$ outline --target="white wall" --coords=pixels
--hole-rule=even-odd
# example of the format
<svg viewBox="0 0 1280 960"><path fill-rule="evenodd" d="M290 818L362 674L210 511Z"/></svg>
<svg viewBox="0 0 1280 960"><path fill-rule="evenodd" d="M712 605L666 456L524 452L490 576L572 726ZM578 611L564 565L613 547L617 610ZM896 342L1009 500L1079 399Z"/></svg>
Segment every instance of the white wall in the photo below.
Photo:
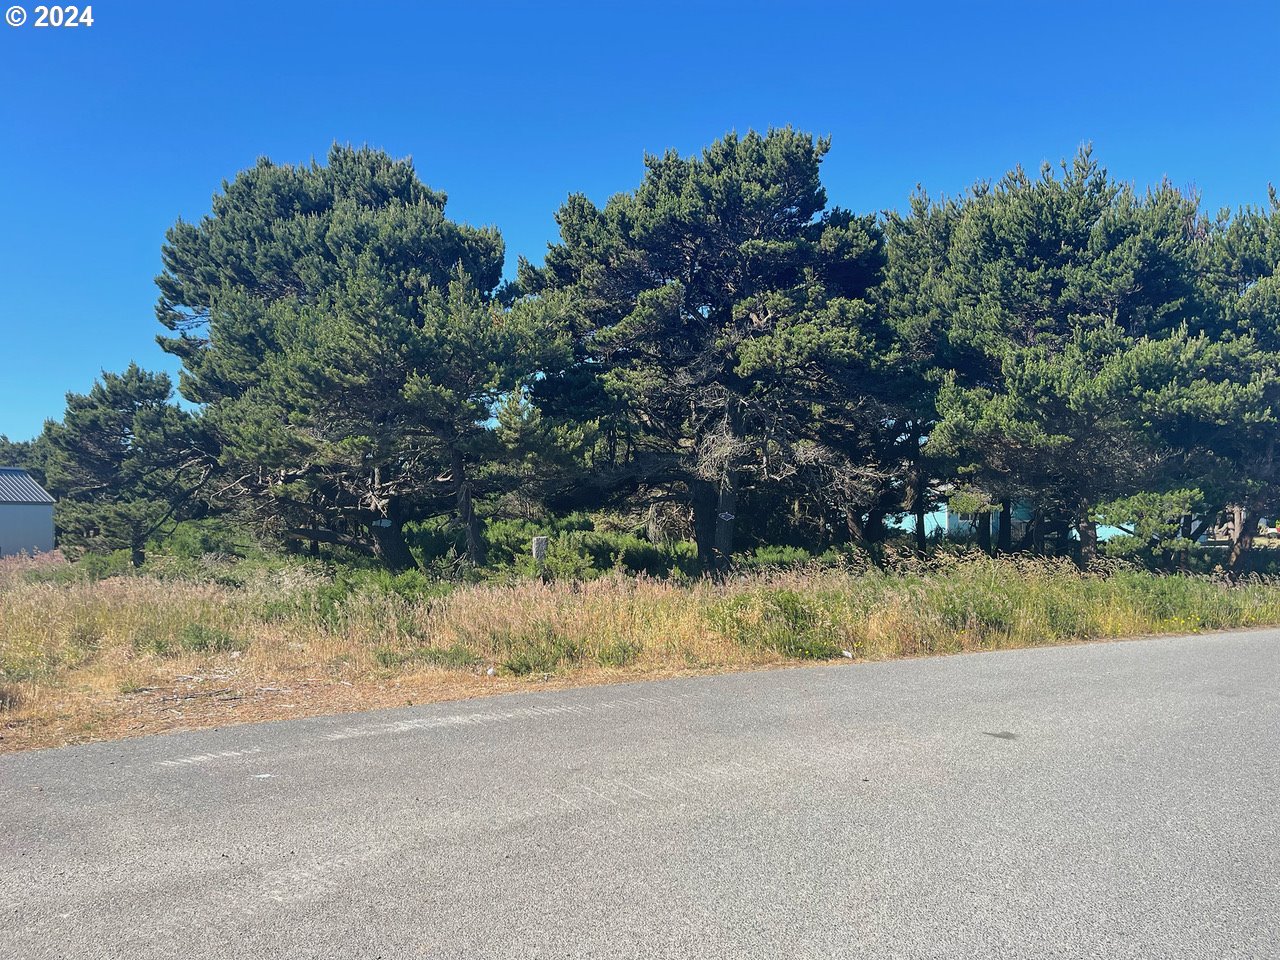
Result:
<svg viewBox="0 0 1280 960"><path fill-rule="evenodd" d="M0 503L0 558L22 553L30 553L51 551L54 547L53 504L8 504Z"/></svg>

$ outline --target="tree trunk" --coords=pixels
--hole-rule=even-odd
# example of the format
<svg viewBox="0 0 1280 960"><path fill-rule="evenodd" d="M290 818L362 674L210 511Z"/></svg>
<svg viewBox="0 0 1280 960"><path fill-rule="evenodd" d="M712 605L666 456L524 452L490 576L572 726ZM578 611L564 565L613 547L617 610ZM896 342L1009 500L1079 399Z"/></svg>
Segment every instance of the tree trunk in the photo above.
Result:
<svg viewBox="0 0 1280 960"><path fill-rule="evenodd" d="M869 543L864 522L860 515L853 511L848 511L845 516L849 540L853 545L862 549L869 549Z"/></svg>
<svg viewBox="0 0 1280 960"><path fill-rule="evenodd" d="M868 543L876 543L881 541L885 538L886 530L884 522L886 513L883 509L877 507L870 510L862 526L863 533Z"/></svg>
<svg viewBox="0 0 1280 960"><path fill-rule="evenodd" d="M1092 564L1096 561L1098 549L1097 530L1097 523L1090 519L1081 519L1077 525L1080 547L1080 554L1079 565L1082 570L1088 570Z"/></svg>
<svg viewBox="0 0 1280 960"><path fill-rule="evenodd" d="M1241 571L1245 558L1252 546L1258 522L1256 513L1251 509L1243 507L1236 507L1232 544L1229 553L1227 563L1227 570L1234 577Z"/></svg>
<svg viewBox="0 0 1280 960"><path fill-rule="evenodd" d="M374 545L374 553L392 572L402 572L416 567L416 562L405 539L401 519L393 513L391 516L374 521L370 527Z"/></svg>
<svg viewBox="0 0 1280 960"><path fill-rule="evenodd" d="M883 567L884 563L883 550L880 543L884 538L886 531L884 524L884 511L874 507L864 520L859 514L851 511L845 516L851 544L865 552L868 558L878 567Z"/></svg>
<svg viewBox="0 0 1280 960"><path fill-rule="evenodd" d="M1045 548L1046 518L1040 511L1036 511L1031 520L1031 543L1033 555L1043 556Z"/></svg>
<svg viewBox="0 0 1280 960"><path fill-rule="evenodd" d="M320 523L320 515L318 505L317 493L313 491L310 499L312 515L312 530L313 534L309 541L309 551L311 557L319 557L319 542L315 535Z"/></svg>
<svg viewBox="0 0 1280 960"><path fill-rule="evenodd" d="M927 537L925 527L926 516L923 477L918 474L915 480L913 499L913 509L915 520L915 539L917 552L923 556L927 548Z"/></svg>
<svg viewBox="0 0 1280 960"><path fill-rule="evenodd" d="M980 511L976 516L976 526L978 545L984 553L991 554L992 550L991 528L992 514L986 511Z"/></svg>
<svg viewBox="0 0 1280 960"><path fill-rule="evenodd" d="M1009 553L1012 549L1012 503L1009 498L1005 498L1001 502L997 549L1001 553Z"/></svg>
<svg viewBox="0 0 1280 960"><path fill-rule="evenodd" d="M649 542L656 544L663 542L666 538L659 518L657 507L655 504L650 504L648 508L646 519L646 528L645 535Z"/></svg>
<svg viewBox="0 0 1280 960"><path fill-rule="evenodd" d="M728 570L732 559L736 519L738 472L730 468L723 476L720 483L716 507L713 562L717 572L722 573Z"/></svg>
<svg viewBox="0 0 1280 960"><path fill-rule="evenodd" d="M716 527L716 488L710 483L703 480L695 480L688 483L694 516L694 531L697 554L700 565L705 572L711 569L713 562Z"/></svg>
<svg viewBox="0 0 1280 960"><path fill-rule="evenodd" d="M145 562L145 541L140 540L136 540L131 543L131 563L134 568L140 568Z"/></svg>
<svg viewBox="0 0 1280 960"><path fill-rule="evenodd" d="M467 560L470 565L477 566L483 563L483 543L480 535L479 520L475 512L472 497L472 485L466 475L465 459L460 451L454 450L452 454L452 471L455 488L455 510L458 523L464 528Z"/></svg>

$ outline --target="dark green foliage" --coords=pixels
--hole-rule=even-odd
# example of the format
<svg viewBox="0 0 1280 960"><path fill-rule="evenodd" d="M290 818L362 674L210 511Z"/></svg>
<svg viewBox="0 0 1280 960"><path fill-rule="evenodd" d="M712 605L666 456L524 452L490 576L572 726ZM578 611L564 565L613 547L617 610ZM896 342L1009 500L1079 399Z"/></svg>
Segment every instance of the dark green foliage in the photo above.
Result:
<svg viewBox="0 0 1280 960"><path fill-rule="evenodd" d="M640 644L634 641L619 639L601 647L596 654L597 663L601 666L619 668L628 666L635 662L642 650Z"/></svg>
<svg viewBox="0 0 1280 960"><path fill-rule="evenodd" d="M1165 565L1174 553L1182 554L1184 566L1187 552L1193 548L1194 542L1190 536L1191 518L1202 515L1204 510L1204 495L1198 490L1171 490L1160 493L1146 491L1101 505L1096 512L1095 519L1124 531L1106 543L1105 552L1110 556L1140 559L1155 567Z"/></svg>
<svg viewBox="0 0 1280 960"><path fill-rule="evenodd" d="M286 541L335 544L377 555L390 569L403 570L416 564L402 533L405 523L449 512L465 532L466 556L473 565L482 559L475 500L484 488L480 472L498 453L488 419L499 396L518 387L558 350L554 332L542 329L539 311L505 309L495 298L504 249L497 231L460 226L444 217L445 196L422 185L409 161L395 161L379 151L334 146L324 165L279 166L264 160L225 186L210 215L196 225L179 222L167 235L158 317L176 336L161 338L162 346L183 360L181 387L186 398L206 404L205 420L220 446L228 506L251 513Z"/></svg>
<svg viewBox="0 0 1280 960"><path fill-rule="evenodd" d="M189 560L196 560L211 555L243 558L260 554L260 550L245 531L220 519L186 520L177 524L162 537L152 548L153 553L158 551L168 556Z"/></svg>
<svg viewBox="0 0 1280 960"><path fill-rule="evenodd" d="M789 477L838 494L842 484L828 482L831 475L855 476L848 454L860 430L878 421L864 406L876 353L873 311L866 300L883 258L875 219L828 208L818 169L830 144L787 129L722 138L693 159L673 153L647 157L644 181L633 193L618 194L601 210L583 196L572 197L557 215L562 241L549 249L543 269L521 266L521 282L528 292L538 293L574 335L576 367L535 384L535 395L553 415L591 417L601 430L592 481L605 492L672 493L693 510L693 535L703 564L724 570L729 564L745 487ZM836 507L848 510L842 493Z"/></svg>
<svg viewBox="0 0 1280 960"><path fill-rule="evenodd" d="M497 521L489 525L485 535L489 559L494 570L514 569L528 573L536 572L531 553L532 537L548 536L548 556L542 572L551 579L589 579L610 570L660 577L679 571L690 572L697 563L689 545L678 543L654 543L632 533L597 529L593 520L585 514L576 513L539 522L510 520Z"/></svg>
<svg viewBox="0 0 1280 960"><path fill-rule="evenodd" d="M854 548L831 548L821 553L814 553L801 547L785 545L764 545L738 557L735 562L740 569L749 570L778 570L810 567L817 568L842 566L858 559L859 555Z"/></svg>
<svg viewBox="0 0 1280 960"><path fill-rule="evenodd" d="M34 441L12 441L6 436L0 433L0 467L17 467L27 470L38 483L44 484L46 480L43 464L42 449Z"/></svg>
<svg viewBox="0 0 1280 960"><path fill-rule="evenodd" d="M177 637L177 646L184 651L193 652L226 652L234 650L243 650L247 648L247 642L233 636L224 629L201 624L189 624L181 629Z"/></svg>
<svg viewBox="0 0 1280 960"><path fill-rule="evenodd" d="M172 388L167 375L146 373L133 364L121 374L104 373L88 395L69 393L63 421L47 423L39 444L48 488L58 501L55 516L62 546L101 554L120 549L129 550L135 567L145 560L145 543L165 525L196 505L192 498L208 478L211 464L200 445L198 425L194 418L171 403Z"/></svg>
<svg viewBox="0 0 1280 960"><path fill-rule="evenodd" d="M236 576L210 571L231 557L266 563L279 546L326 564L324 584L289 601L336 630L357 594L430 595L434 584L521 575L583 581L612 570L660 577L870 560L887 564L915 526L916 553L931 551L922 519L937 504L1000 521L998 537L985 522L974 539L983 551L1070 555L1087 567L1101 551L1160 568L1214 567L1216 555L1196 542L1220 521L1231 519L1231 548L1217 558L1236 576L1261 562L1247 557L1258 519L1280 512L1280 203L1207 218L1193 196L1163 184L1142 194L1110 177L1088 150L1033 177L1020 169L947 200L917 190L905 212L862 216L829 204L820 173L828 141L787 128L722 137L694 156L648 155L638 185L600 206L576 193L558 211L559 236L540 267L521 261L516 283L500 285L504 251L499 232L450 221L443 194L423 184L412 164L366 148L333 146L324 162L293 166L262 161L227 182L200 223L178 222L166 236L157 312L193 413L172 404L168 378L132 368L68 399L67 416L32 444L0 440L0 458L31 469L57 495L60 535L93 576L119 572L118 551L166 576ZM793 630L803 651L824 651L815 626L777 597L760 611L764 632ZM515 657L532 671L577 649L545 637ZM982 629L998 629L1000 610L970 610ZM1099 522L1127 532L1099 551ZM529 556L533 536L550 538L545 563ZM1013 536L1015 511L1032 516Z"/></svg>
<svg viewBox="0 0 1280 960"><path fill-rule="evenodd" d="M947 348L937 399L938 418L927 449L984 492L993 504L1010 499L1030 501L1036 509L1031 531L1039 545L1057 524L1078 529L1085 553L1094 551L1093 507L1160 481L1166 452L1136 414L1134 396L1156 376L1148 346L1152 339L1179 334L1204 310L1194 273L1202 245L1193 202L1166 185L1142 198L1112 182L1085 149L1056 178L1047 166L1037 180L1016 169L991 190L981 185L959 206L946 255L942 299L950 306L940 324Z"/></svg>

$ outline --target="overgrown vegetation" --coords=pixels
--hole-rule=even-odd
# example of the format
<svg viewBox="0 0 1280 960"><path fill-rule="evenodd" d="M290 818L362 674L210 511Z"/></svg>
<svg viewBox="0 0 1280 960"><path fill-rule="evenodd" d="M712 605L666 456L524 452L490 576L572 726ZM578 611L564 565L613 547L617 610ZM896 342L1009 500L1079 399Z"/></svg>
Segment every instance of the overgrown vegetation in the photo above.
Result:
<svg viewBox="0 0 1280 960"><path fill-rule="evenodd" d="M394 702L478 695L532 682L583 682L817 660L865 660L1022 647L1090 639L1280 623L1280 580L1252 576L1235 583L1201 575L1164 574L1113 562L1090 574L1065 561L939 552L924 562L905 553L881 567L846 556L719 579L656 579L612 570L586 581L513 576L487 583L452 585L300 560L205 560L173 570L153 556L156 570L94 578L82 566L7 561L0 575L0 689L2 745L12 747L128 732L127 720L164 726L252 718L256 713L213 712L215 704L251 702L283 690L291 710L317 712ZM147 703L158 712L137 719Z"/></svg>
<svg viewBox="0 0 1280 960"><path fill-rule="evenodd" d="M422 183L412 164L370 149L334 145L323 164L259 163L229 180L199 223L178 222L165 234L157 308L162 346L182 363L180 408L168 377L131 367L69 397L65 414L32 443L0 442L0 456L28 467L55 493L61 544L78 557L125 551L131 566L146 565L148 549L193 557L224 548L298 554L456 583L532 570L529 539L549 536L546 577L585 580L607 569L654 576L718 575L781 557L862 551L877 557L905 519L925 552L925 515L941 502L972 519L977 543L989 553L1070 556L1086 568L1099 555L1098 523L1125 531L1105 548L1156 568L1192 569L1195 545L1216 528L1229 543L1219 562L1242 576L1259 520L1280 513L1280 199L1211 217L1193 194L1162 184L1143 193L1110 177L1087 149L1034 177L1020 169L950 199L915 195L905 213L856 214L829 202L820 170L831 143L790 128L722 137L696 156L650 155L637 185L599 206L575 194L556 213L560 233L540 266L521 260L515 281L504 283L502 236L448 219L445 195Z"/></svg>
<svg viewBox="0 0 1280 960"><path fill-rule="evenodd" d="M80 729L159 697L178 720L245 707L257 690L297 699L296 709L365 705L398 690L412 697L477 694L514 685L825 659L869 659L1280 622L1275 551L1255 546L1260 520L1280 510L1280 199L1210 218L1193 195L1163 184L1142 194L1110 177L1088 150L1033 177L1019 169L954 198L913 197L907 212L859 215L830 203L820 173L829 142L789 128L723 137L696 156L650 155L636 187L599 206L576 194L557 213L560 234L540 266L522 260L508 283L500 233L450 221L444 195L422 183L411 162L336 144L324 162L293 166L262 161L227 182L204 219L174 224L164 238L157 310L163 348L181 362L179 406L169 377L136 368L106 374L30 443L0 442L0 458L27 468L56 495L59 542L75 564L8 565L0 575L0 704L10 730ZM941 503L963 517L971 544L928 538L925 516ZM1122 531L1102 545L1099 523Z"/></svg>

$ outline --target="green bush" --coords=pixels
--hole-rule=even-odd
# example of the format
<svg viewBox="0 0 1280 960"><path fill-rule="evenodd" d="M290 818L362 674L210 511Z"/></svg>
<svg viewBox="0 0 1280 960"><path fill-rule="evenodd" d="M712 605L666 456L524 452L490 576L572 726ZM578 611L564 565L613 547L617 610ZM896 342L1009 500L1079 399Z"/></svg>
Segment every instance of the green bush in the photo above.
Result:
<svg viewBox="0 0 1280 960"><path fill-rule="evenodd" d="M148 623L140 625L134 632L131 641L134 651L140 654L154 654L160 656L172 655L176 648L175 640L172 634L155 624Z"/></svg>
<svg viewBox="0 0 1280 960"><path fill-rule="evenodd" d="M842 649L836 641L832 622L821 614L819 597L784 588L765 588L727 599L713 613L713 620L742 646L769 649L795 659L831 659L842 655Z"/></svg>
<svg viewBox="0 0 1280 960"><path fill-rule="evenodd" d="M147 653L163 657L175 657L190 653L221 653L247 650L248 642L235 637L225 629L200 623L188 623L175 632L157 624L144 624L134 634L132 640L133 649L139 653Z"/></svg>
<svg viewBox="0 0 1280 960"><path fill-rule="evenodd" d="M23 579L29 582L63 584L101 580L119 576L134 576L138 572L133 566L129 551L122 550L104 554L86 553L72 564L54 564L32 568L23 572Z"/></svg>
<svg viewBox="0 0 1280 960"><path fill-rule="evenodd" d="M784 545L761 545L749 553L739 555L735 557L735 565L745 570L773 568L785 569L803 566L814 561L815 555L800 547Z"/></svg>
<svg viewBox="0 0 1280 960"><path fill-rule="evenodd" d="M695 549L688 543L655 544L631 532L598 529L590 516L580 513L546 521L502 520L492 522L485 533L488 545L487 564L492 573L514 572L527 576L540 573L552 580L589 580L615 568L630 574L664 577L676 573L685 576L696 568ZM548 536L548 556L541 570L536 567L531 555L532 538L536 536Z"/></svg>
<svg viewBox="0 0 1280 960"><path fill-rule="evenodd" d="M160 554L188 560L197 560L210 555L237 557L262 556L262 551L244 530L219 518L181 521L164 536L155 538L149 546L149 555Z"/></svg>
<svg viewBox="0 0 1280 960"><path fill-rule="evenodd" d="M502 664L503 671L519 676L534 674L547 674L579 664L585 655L585 650L582 644L561 634L551 624L536 624L527 632L507 637L502 645L507 649Z"/></svg>
<svg viewBox="0 0 1280 960"><path fill-rule="evenodd" d="M299 618L333 629L340 628L348 612L348 605L357 597L375 598L389 596L429 606L432 601L447 594L456 587L452 584L433 579L422 571L416 569L397 574L379 568L330 566L325 567L332 579L317 586L264 600L258 610L259 618L270 623Z"/></svg>
<svg viewBox="0 0 1280 960"><path fill-rule="evenodd" d="M199 623L186 624L178 633L177 646L184 652L208 653L227 652L247 649L247 642L234 637L224 629Z"/></svg>
<svg viewBox="0 0 1280 960"><path fill-rule="evenodd" d="M599 665L603 667L612 667L619 668L628 666L635 662L642 649L641 644L633 640L623 639L618 639L601 647L597 653L596 658Z"/></svg>
<svg viewBox="0 0 1280 960"><path fill-rule="evenodd" d="M482 659L463 645L456 644L446 648L426 646L404 651L383 648L375 649L373 653L376 663L385 668L396 668L418 664L449 669L470 669L482 664Z"/></svg>

